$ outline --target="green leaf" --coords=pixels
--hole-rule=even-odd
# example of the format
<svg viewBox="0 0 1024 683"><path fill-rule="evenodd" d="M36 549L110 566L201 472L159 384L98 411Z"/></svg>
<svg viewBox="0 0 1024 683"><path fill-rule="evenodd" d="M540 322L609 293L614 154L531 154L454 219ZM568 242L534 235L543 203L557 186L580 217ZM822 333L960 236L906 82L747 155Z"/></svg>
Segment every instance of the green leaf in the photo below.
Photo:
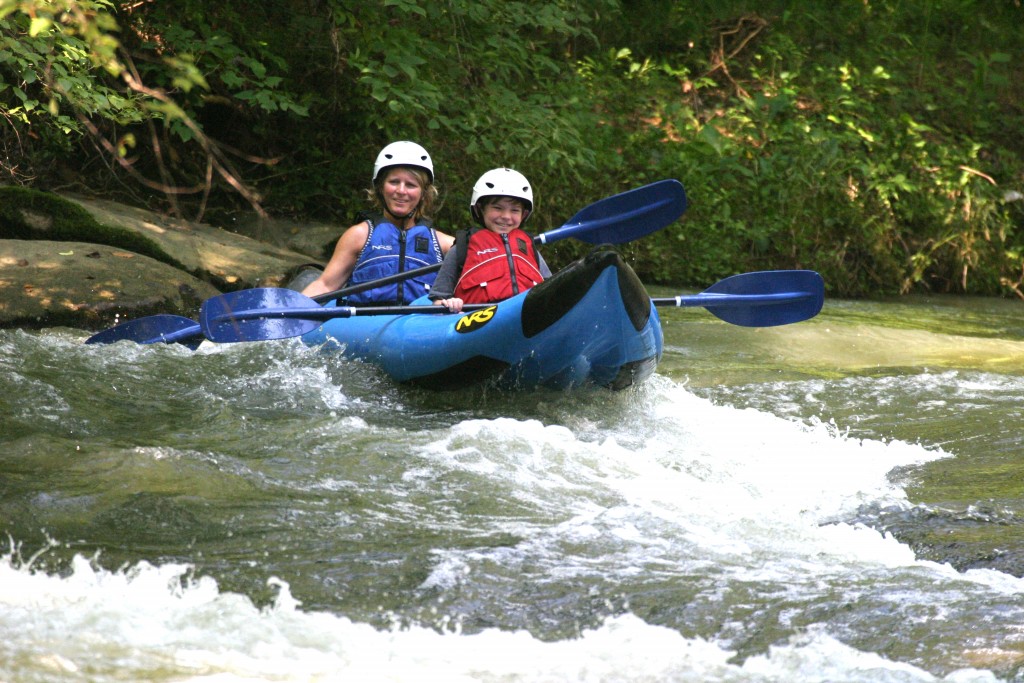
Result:
<svg viewBox="0 0 1024 683"><path fill-rule="evenodd" d="M31 19L29 30L29 34L31 37L35 37L48 30L52 25L52 20L48 17L42 17L36 16Z"/></svg>
<svg viewBox="0 0 1024 683"><path fill-rule="evenodd" d="M221 81L230 88L237 88L243 85L246 81L234 70L227 70L220 74Z"/></svg>

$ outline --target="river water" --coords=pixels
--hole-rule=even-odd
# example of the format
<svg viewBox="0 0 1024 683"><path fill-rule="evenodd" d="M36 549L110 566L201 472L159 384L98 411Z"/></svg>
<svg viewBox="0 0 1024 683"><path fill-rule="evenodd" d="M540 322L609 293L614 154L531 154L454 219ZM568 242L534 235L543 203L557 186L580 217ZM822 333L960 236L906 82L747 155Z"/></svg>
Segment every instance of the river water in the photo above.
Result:
<svg viewBox="0 0 1024 683"><path fill-rule="evenodd" d="M640 388L618 393L595 390L512 395L481 389L439 394L398 387L363 364L340 361L290 340L189 350L178 346L85 346L78 330L0 331L0 681L277 681L614 682L969 681L1024 680L1024 408L1024 303L939 298L876 303L829 301L815 320L779 328L747 329L727 325L702 310L661 310L667 351L656 375Z"/></svg>

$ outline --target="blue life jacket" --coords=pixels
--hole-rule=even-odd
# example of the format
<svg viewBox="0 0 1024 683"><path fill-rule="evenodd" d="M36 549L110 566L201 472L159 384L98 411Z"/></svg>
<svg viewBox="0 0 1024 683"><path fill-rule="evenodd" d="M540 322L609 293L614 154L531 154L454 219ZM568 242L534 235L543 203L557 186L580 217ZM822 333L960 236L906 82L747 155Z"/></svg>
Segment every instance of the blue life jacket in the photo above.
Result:
<svg viewBox="0 0 1024 683"><path fill-rule="evenodd" d="M426 266L440 264L443 258L441 247L434 230L427 219L407 230L401 230L378 213L365 216L369 226L368 238L358 257L357 261L346 287ZM426 294L437 276L435 272L350 295L346 300L347 305L381 305L386 304L405 305Z"/></svg>

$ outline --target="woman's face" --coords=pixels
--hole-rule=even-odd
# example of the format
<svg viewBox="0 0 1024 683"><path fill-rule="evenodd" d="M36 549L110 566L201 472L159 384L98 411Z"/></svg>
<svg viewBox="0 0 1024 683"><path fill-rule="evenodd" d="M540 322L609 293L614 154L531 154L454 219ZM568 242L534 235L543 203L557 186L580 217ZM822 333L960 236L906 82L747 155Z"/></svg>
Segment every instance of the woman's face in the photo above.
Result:
<svg viewBox="0 0 1024 683"><path fill-rule="evenodd" d="M389 170L382 184L381 191L387 212L398 218L407 218L414 212L422 197L423 188L416 174L406 167L396 167Z"/></svg>

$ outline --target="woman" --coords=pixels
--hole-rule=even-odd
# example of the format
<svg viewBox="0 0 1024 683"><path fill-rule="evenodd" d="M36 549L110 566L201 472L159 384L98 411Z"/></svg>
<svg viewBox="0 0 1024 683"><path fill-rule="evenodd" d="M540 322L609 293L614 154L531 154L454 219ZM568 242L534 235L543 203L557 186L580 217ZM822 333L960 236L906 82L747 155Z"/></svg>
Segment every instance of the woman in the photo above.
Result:
<svg viewBox="0 0 1024 683"><path fill-rule="evenodd" d="M432 229L429 217L435 205L438 193L433 183L433 166L429 155L423 147L411 141L398 141L385 146L378 155L374 168L371 187L367 193L377 212L366 214L364 220L348 228L340 238L329 262L320 276L301 291L305 296L314 296L425 266L440 264L455 238ZM348 305L387 304L407 304L427 293L436 276L436 272L360 292L345 299Z"/></svg>

